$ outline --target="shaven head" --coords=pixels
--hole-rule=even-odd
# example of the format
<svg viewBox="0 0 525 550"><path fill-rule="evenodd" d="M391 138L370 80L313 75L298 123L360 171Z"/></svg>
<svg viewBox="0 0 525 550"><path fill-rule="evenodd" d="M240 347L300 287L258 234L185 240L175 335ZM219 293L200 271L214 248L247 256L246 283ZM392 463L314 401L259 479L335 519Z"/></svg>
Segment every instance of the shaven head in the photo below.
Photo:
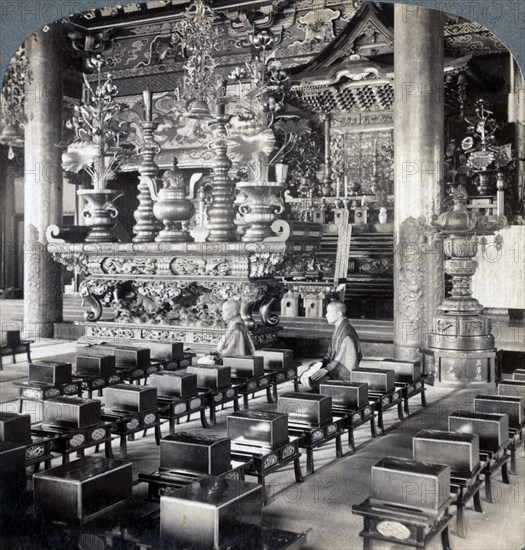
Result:
<svg viewBox="0 0 525 550"><path fill-rule="evenodd" d="M240 302L233 300L228 300L223 303L222 308L222 316L224 321L228 321L238 315L240 311Z"/></svg>
<svg viewBox="0 0 525 550"><path fill-rule="evenodd" d="M328 305L330 307L335 311L341 312L343 314L341 315L346 315L347 309L347 308L346 304L340 301L339 301L333 300L335 301L331 301Z"/></svg>
<svg viewBox="0 0 525 550"><path fill-rule="evenodd" d="M326 318L328 322L332 324L337 322L338 320L346 315L346 310L347 310L346 306L343 302L339 301L332 301L328 304L327 309Z"/></svg>

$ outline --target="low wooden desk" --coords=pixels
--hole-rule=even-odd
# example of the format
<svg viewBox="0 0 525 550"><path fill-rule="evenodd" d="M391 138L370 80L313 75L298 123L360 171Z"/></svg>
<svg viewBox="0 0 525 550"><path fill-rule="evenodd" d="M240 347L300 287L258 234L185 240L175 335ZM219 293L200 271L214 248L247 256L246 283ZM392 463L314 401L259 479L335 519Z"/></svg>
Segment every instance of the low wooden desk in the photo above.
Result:
<svg viewBox="0 0 525 550"><path fill-rule="evenodd" d="M369 498L360 504L352 506L352 513L363 516L364 520L364 529L359 533L363 540L363 550L372 550L373 540L397 544L401 546L414 547L418 549L424 549L435 536L441 535L442 546L443 550L451 550L449 539L449 524L453 516L449 512L449 506L439 515L430 514L416 509L405 509L401 506L397 507L391 506L378 507L371 504Z"/></svg>
<svg viewBox="0 0 525 550"><path fill-rule="evenodd" d="M123 382L122 373L117 372L108 376L96 375L89 376L89 375L74 374L73 379L81 383L82 392L86 391L90 400L93 396L93 392L98 391L98 396L102 396L102 390L106 388Z"/></svg>
<svg viewBox="0 0 525 550"><path fill-rule="evenodd" d="M240 378L238 377L232 378L233 385L237 385L239 394L243 396L243 404L245 409L249 409L249 396L252 395L252 399L257 392L265 390L268 403L273 404L274 402L272 393L273 385L273 374L269 371L260 376L251 378Z"/></svg>
<svg viewBox="0 0 525 550"><path fill-rule="evenodd" d="M160 508L157 502L150 502L134 497L124 505L80 526L55 525L40 518L31 517L27 518L29 525L23 525L33 533L41 533L31 537L39 547L52 548L57 547L57 541L67 541L67 548L103 548L137 550L158 550L166 547L160 536ZM305 546L307 538L306 534L262 527L255 530L249 544L249 550L299 550ZM247 550L245 539L238 544L231 545L227 550Z"/></svg>
<svg viewBox="0 0 525 550"><path fill-rule="evenodd" d="M111 435L113 424L108 422L101 422L101 423L82 429L59 427L37 424L31 427L31 434L36 437L47 438L51 438L50 451L62 454L62 463L65 464L69 462L69 455L75 451L82 457L85 449L93 447L97 449L102 444L104 444L106 458L113 458L113 454L111 445L112 437Z"/></svg>
<svg viewBox="0 0 525 550"><path fill-rule="evenodd" d="M169 495L178 489L208 476L184 470L172 470L160 469L150 474L139 473L139 481L148 483L148 500L159 501L161 495ZM224 472L213 477L222 477L230 479L244 480L246 468L250 466L250 462L239 461L232 461L232 469Z"/></svg>
<svg viewBox="0 0 525 550"><path fill-rule="evenodd" d="M294 463L294 470L296 482L302 482L303 478L300 464L299 437L291 437L289 442L278 448L273 450L257 446L243 445L239 444L234 441L231 442L231 456L233 460L241 462L249 462L245 471L245 475L257 477L258 482L262 485L265 505L268 500L265 484L266 477L271 474L281 469L292 462Z"/></svg>
<svg viewBox="0 0 525 550"><path fill-rule="evenodd" d="M466 529L464 517L464 508L472 498L473 500L474 508L476 512L483 513L480 497L480 490L483 482L481 475L484 464L480 462L472 473L464 472L465 473L452 471L451 476L451 494L454 499L453 503L457 508L457 533L459 537L466 538Z"/></svg>
<svg viewBox="0 0 525 550"><path fill-rule="evenodd" d="M288 433L292 436L299 437L299 447L306 449L307 465L307 474L314 474L314 449L318 448L335 439L336 458L342 458L343 454L341 441L341 437L345 430L343 426L344 417L334 417L332 421L322 426L308 426L302 425L289 421L288 426Z"/></svg>
<svg viewBox="0 0 525 550"><path fill-rule="evenodd" d="M520 426L516 428L509 428L509 436L511 440L511 444L509 445L510 459L510 466L509 473L515 475L517 474L516 469L516 452L520 447L522 442L525 449L525 440L524 436L525 432L525 423Z"/></svg>
<svg viewBox="0 0 525 550"><path fill-rule="evenodd" d="M359 409L349 409L342 407L332 407L333 413L343 416L342 425L344 429L348 430L348 446L354 451L356 450L354 436L354 430L359 427L369 422L370 424L371 435L373 438L377 437L375 421L375 401L371 401L369 404Z"/></svg>
<svg viewBox="0 0 525 550"><path fill-rule="evenodd" d="M154 430L156 446L160 446L161 430L160 412L159 409L141 412L116 411L107 409L103 409L101 418L105 421L110 422L112 426L111 431L115 434L120 436L120 457L123 459L127 458L127 438L140 431L146 433L148 429L153 428Z"/></svg>
<svg viewBox="0 0 525 550"><path fill-rule="evenodd" d="M196 354L192 352L184 352L182 355L176 358L168 359L160 359L152 358L152 361L158 362L162 364L164 370L174 371L178 370L185 369L192 364L192 358L196 357Z"/></svg>
<svg viewBox="0 0 525 550"><path fill-rule="evenodd" d="M420 394L421 398L421 405L424 409L427 405L426 400L425 390L426 391L424 380L421 379L419 380L405 383L401 382L396 382L396 388L401 388L402 392L401 394L404 401L404 412L407 416L410 414L409 405L409 399Z"/></svg>
<svg viewBox="0 0 525 550"><path fill-rule="evenodd" d="M41 463L44 462L45 469L51 468L51 460L53 456L51 450L52 443L56 436L46 437L32 436L32 442L25 445L26 449L26 467L34 466L34 473L38 473Z"/></svg>
<svg viewBox="0 0 525 550"><path fill-rule="evenodd" d="M278 402L278 386L287 382L292 381L294 386L294 392L299 392L299 383L298 368L301 364L300 361L285 368L277 370L264 370L268 374L272 374L273 376L272 385L273 383L273 396L274 402Z"/></svg>
<svg viewBox="0 0 525 550"><path fill-rule="evenodd" d="M233 407L234 411L239 411L239 392L241 385L235 384L225 389L219 390L213 390L200 387L199 392L207 392L207 404L210 410L210 423L214 426L216 423L216 409L218 406L222 406L233 401Z"/></svg>
<svg viewBox="0 0 525 550"><path fill-rule="evenodd" d="M160 417L168 419L170 436L175 432L175 424L179 422L184 417L189 421L192 414L196 413L200 413L200 417L203 428L210 428L206 416L207 403L209 391L201 391L197 395L185 398L180 398L158 397L157 401L160 412Z"/></svg>
<svg viewBox="0 0 525 550"><path fill-rule="evenodd" d="M13 382L13 385L19 388L19 413L23 413L23 404L25 400L36 402L39 402L61 396L82 396L82 385L80 381L74 381L67 383L54 386L45 384L32 383L25 381L27 382Z"/></svg>
<svg viewBox="0 0 525 550"><path fill-rule="evenodd" d="M394 390L390 392L383 392L369 391L368 393L369 399L375 401L375 409L378 413L378 425L382 433L384 430L383 413L397 405L397 413L400 421L404 420L402 389L398 387Z"/></svg>
<svg viewBox="0 0 525 550"><path fill-rule="evenodd" d="M27 355L27 362L30 363L31 359L30 345L35 342L32 340L21 340L17 337L8 342L4 344L0 344L0 371L4 369L2 364L4 356L12 356L14 365L16 363L16 355L23 353Z"/></svg>
<svg viewBox="0 0 525 550"><path fill-rule="evenodd" d="M511 440L509 439L503 444L497 452L488 451L480 448L480 460L485 463L485 465L480 472L485 476L485 492L487 501L493 503L492 487L491 482L492 476L501 469L502 479L505 484L510 484L508 465L510 456L507 452L511 444Z"/></svg>

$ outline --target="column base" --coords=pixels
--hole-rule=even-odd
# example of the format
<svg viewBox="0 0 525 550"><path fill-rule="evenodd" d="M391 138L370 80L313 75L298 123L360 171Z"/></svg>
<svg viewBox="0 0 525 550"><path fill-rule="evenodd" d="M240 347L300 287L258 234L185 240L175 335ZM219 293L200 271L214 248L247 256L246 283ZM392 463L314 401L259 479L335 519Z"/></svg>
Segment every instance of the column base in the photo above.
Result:
<svg viewBox="0 0 525 550"><path fill-rule="evenodd" d="M496 349L470 351L430 348L422 348L423 372L428 375L433 375L436 386L469 388L482 387L495 387L496 379L495 367L496 355Z"/></svg>

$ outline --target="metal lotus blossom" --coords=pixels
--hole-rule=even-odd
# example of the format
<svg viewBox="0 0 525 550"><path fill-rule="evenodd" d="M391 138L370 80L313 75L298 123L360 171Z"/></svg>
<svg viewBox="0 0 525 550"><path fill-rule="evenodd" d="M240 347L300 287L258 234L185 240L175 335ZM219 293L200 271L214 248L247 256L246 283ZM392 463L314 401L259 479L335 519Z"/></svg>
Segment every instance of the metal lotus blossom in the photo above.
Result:
<svg viewBox="0 0 525 550"><path fill-rule="evenodd" d="M179 48L187 58L184 64L184 72L182 96L190 100L203 102L207 104L210 99L214 99L217 94L217 75L215 71L216 65L213 55L219 48L221 44L219 29L216 23L216 17L208 6L201 0L196 0L185 12L183 20L175 25L172 37L172 44Z"/></svg>
<svg viewBox="0 0 525 550"><path fill-rule="evenodd" d="M276 142L274 133L271 129L256 123L253 119L249 121L240 121L233 119L229 131L231 139L228 143L228 153L232 161L251 166L259 160L262 154L267 157L271 154L275 147Z"/></svg>
<svg viewBox="0 0 525 550"><path fill-rule="evenodd" d="M98 55L92 59L90 64L97 70L97 85L93 88L84 74L84 92L81 104L74 106L74 112L72 118L66 122L66 127L74 131L76 138L68 146L62 157L64 171L76 173L83 169L90 175L94 188L98 190L106 188L106 182L115 177L116 169L132 147L127 142L128 132L125 123L117 121L117 113L124 109L126 105L117 103L115 99L118 94L118 90L112 82L112 75L108 73L103 81L101 70L105 63L103 56Z"/></svg>

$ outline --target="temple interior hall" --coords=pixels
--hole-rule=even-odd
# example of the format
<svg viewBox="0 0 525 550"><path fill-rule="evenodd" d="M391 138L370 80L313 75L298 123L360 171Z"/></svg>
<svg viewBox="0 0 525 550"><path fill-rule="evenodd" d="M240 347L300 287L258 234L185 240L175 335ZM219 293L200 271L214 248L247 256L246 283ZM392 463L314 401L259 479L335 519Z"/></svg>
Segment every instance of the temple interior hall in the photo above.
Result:
<svg viewBox="0 0 525 550"><path fill-rule="evenodd" d="M356 0L153 0L94 8L49 22L21 42L3 76L0 100L0 548L51 550L287 550L393 550L401 547L436 550L519 550L525 548L525 88L522 70L501 39L479 23L460 16L410 4Z"/></svg>

